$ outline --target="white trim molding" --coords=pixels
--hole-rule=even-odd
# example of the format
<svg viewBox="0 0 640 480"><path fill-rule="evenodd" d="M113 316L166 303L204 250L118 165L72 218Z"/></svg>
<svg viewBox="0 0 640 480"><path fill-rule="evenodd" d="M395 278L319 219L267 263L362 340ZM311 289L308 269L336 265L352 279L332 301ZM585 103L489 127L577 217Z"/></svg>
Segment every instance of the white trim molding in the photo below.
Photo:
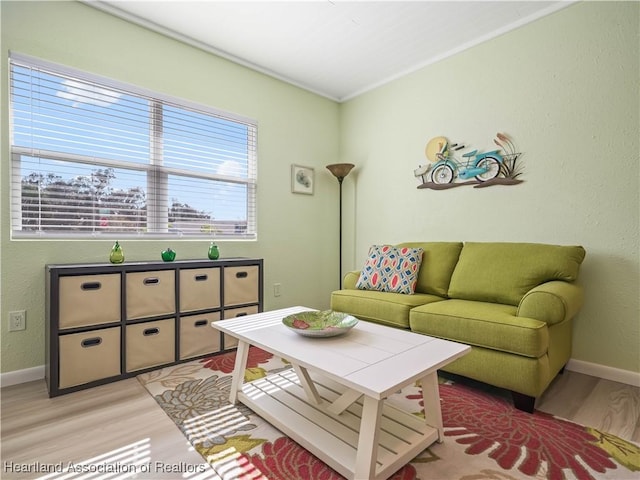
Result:
<svg viewBox="0 0 640 480"><path fill-rule="evenodd" d="M566 366L567 370L617 382L626 384L637 387L640 387L640 373L632 371L619 369L607 366L574 359L570 359Z"/></svg>
<svg viewBox="0 0 640 480"><path fill-rule="evenodd" d="M570 359L566 366L566 369L574 372L588 375L637 387L640 387L640 373L611 367L584 361L574 359ZM24 369L0 374L0 387L5 387L37 380L44 379L45 375L45 365Z"/></svg>
<svg viewBox="0 0 640 480"><path fill-rule="evenodd" d="M0 374L0 387L4 388L5 387L37 380L45 379L45 366L42 365L25 369L8 372Z"/></svg>

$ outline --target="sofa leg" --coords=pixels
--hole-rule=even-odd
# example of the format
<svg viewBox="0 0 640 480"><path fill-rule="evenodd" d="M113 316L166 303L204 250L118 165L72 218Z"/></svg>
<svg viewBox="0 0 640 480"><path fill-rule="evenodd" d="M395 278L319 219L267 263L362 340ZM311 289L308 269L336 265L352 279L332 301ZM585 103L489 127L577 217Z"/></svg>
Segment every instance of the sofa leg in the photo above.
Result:
<svg viewBox="0 0 640 480"><path fill-rule="evenodd" d="M529 413L534 413L534 407L536 398L531 396L512 391L512 396L514 405L516 409Z"/></svg>

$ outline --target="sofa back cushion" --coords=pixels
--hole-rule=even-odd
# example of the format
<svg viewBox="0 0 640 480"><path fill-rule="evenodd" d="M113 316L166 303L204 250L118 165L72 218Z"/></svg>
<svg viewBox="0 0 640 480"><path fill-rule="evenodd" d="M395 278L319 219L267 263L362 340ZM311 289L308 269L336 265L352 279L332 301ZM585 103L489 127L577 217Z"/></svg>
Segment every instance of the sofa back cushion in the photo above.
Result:
<svg viewBox="0 0 640 480"><path fill-rule="evenodd" d="M579 268L585 256L585 249L580 246L563 246L527 243L481 243L467 242L462 249L458 262L453 273L448 294L452 298L516 305L527 292L536 286L552 280L561 280L571 282L577 279Z"/></svg>
<svg viewBox="0 0 640 480"><path fill-rule="evenodd" d="M462 242L407 242L396 245L398 247L421 248L423 251L422 261L417 280L415 291L417 293L424 293L446 297L448 292L452 274L458 260L462 246Z"/></svg>

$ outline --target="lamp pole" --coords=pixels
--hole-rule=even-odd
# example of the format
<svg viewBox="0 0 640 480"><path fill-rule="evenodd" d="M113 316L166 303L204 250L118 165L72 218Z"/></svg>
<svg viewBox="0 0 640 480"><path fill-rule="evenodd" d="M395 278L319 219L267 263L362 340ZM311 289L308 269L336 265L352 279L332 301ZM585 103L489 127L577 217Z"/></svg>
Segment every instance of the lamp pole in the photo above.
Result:
<svg viewBox="0 0 640 480"><path fill-rule="evenodd" d="M347 163L341 163L339 164L335 164L327 165L326 168L337 178L339 185L339 288L342 288L342 184L344 179L354 167L355 165Z"/></svg>

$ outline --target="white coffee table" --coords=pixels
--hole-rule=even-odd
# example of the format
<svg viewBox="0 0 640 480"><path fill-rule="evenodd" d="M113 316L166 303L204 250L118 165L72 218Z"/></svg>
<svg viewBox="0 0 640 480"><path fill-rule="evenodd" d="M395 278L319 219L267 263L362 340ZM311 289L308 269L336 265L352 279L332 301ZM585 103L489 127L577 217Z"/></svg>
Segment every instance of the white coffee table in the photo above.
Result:
<svg viewBox="0 0 640 480"><path fill-rule="evenodd" d="M345 335L327 338L312 338L299 335L282 324L282 319L289 314L312 310L301 306L213 322L211 326L239 339L230 397L232 403L240 401L348 479L363 480L386 479L434 442L444 439L436 370L470 351L469 346L362 321ZM250 344L290 361L294 368L244 384L244 376ZM421 383L426 415L425 421L384 402L386 398L417 381Z"/></svg>

